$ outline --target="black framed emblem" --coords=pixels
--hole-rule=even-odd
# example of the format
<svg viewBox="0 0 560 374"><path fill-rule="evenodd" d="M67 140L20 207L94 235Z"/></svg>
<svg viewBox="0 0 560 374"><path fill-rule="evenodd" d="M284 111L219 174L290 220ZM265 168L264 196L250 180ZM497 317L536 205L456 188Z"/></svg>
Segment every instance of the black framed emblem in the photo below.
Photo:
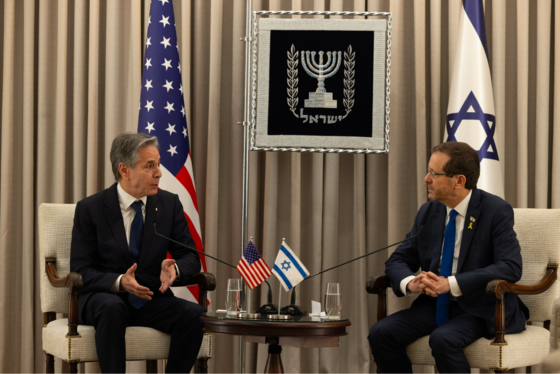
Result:
<svg viewBox="0 0 560 374"><path fill-rule="evenodd" d="M262 17L257 20L257 16L268 12L255 12L253 35L253 57L251 150L329 152L388 153L389 148L390 38L390 12L388 19L275 19Z"/></svg>

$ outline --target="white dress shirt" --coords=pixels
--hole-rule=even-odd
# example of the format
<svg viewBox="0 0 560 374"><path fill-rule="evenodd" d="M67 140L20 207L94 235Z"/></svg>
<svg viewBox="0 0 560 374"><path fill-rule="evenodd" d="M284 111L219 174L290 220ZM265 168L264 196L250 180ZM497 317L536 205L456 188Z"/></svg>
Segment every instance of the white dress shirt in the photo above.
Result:
<svg viewBox="0 0 560 374"><path fill-rule="evenodd" d="M455 276L457 269L463 231L468 207L472 194L472 189L467 196L454 208L446 207L447 211L445 224L447 227L450 217L450 213L453 209L457 211L456 222L456 230L454 251L452 267L452 272L448 279L452 296L452 300L462 295L461 291ZM415 278L415 276L408 276L401 281L400 285L400 289L403 294L412 294L408 293L406 288L409 282ZM441 256L440 258L440 265L438 268L438 272L441 266ZM443 254L443 242L442 244L442 256Z"/></svg>

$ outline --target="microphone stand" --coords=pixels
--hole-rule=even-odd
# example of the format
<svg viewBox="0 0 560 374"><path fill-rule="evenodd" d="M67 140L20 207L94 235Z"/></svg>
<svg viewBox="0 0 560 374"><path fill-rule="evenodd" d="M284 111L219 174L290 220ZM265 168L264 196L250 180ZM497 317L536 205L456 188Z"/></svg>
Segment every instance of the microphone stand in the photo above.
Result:
<svg viewBox="0 0 560 374"><path fill-rule="evenodd" d="M272 303L272 293L270 284L265 279L265 281L268 286L267 300L267 304L261 306L256 312L256 313L265 314L263 315L272 314L278 314L278 306Z"/></svg>
<svg viewBox="0 0 560 374"><path fill-rule="evenodd" d="M355 261L371 255L392 247L396 245L400 244L413 239L417 237L423 229L431 210L433 204L433 200L429 205L420 225L420 228L416 234L399 242L390 245L386 247L380 249L361 256L351 260L343 263L309 276L303 280L307 280L311 278L331 270L342 266Z"/></svg>
<svg viewBox="0 0 560 374"><path fill-rule="evenodd" d="M291 299L291 304L281 309L281 314L285 314L293 316L299 316L307 314L308 313L304 310L298 305L296 305L296 286L294 286L292 290Z"/></svg>

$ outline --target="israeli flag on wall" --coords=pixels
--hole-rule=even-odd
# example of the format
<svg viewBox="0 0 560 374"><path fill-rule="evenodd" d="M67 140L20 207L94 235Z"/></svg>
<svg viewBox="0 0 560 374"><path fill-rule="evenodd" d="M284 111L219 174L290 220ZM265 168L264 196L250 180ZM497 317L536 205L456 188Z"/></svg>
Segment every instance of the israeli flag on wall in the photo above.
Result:
<svg viewBox="0 0 560 374"><path fill-rule="evenodd" d="M504 198L504 191L502 171L495 138L496 123L492 84L490 70L482 0L463 0L460 18L458 38L452 75L444 141L458 141L468 143L477 151L481 164L481 172L478 184L478 188Z"/></svg>
<svg viewBox="0 0 560 374"><path fill-rule="evenodd" d="M302 281L309 276L309 272L303 264L287 244L283 241L272 270L283 286L286 292L290 290Z"/></svg>

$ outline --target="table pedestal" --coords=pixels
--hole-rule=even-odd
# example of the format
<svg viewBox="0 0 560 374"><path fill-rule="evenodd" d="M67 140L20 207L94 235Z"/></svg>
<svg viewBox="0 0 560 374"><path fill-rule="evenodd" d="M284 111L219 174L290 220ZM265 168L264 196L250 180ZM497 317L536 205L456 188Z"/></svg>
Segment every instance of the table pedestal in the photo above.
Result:
<svg viewBox="0 0 560 374"><path fill-rule="evenodd" d="M278 343L278 337L270 337L266 339L268 344L269 344L268 349L268 356L264 371L264 373L284 373L283 367L281 359L281 355L282 347Z"/></svg>

